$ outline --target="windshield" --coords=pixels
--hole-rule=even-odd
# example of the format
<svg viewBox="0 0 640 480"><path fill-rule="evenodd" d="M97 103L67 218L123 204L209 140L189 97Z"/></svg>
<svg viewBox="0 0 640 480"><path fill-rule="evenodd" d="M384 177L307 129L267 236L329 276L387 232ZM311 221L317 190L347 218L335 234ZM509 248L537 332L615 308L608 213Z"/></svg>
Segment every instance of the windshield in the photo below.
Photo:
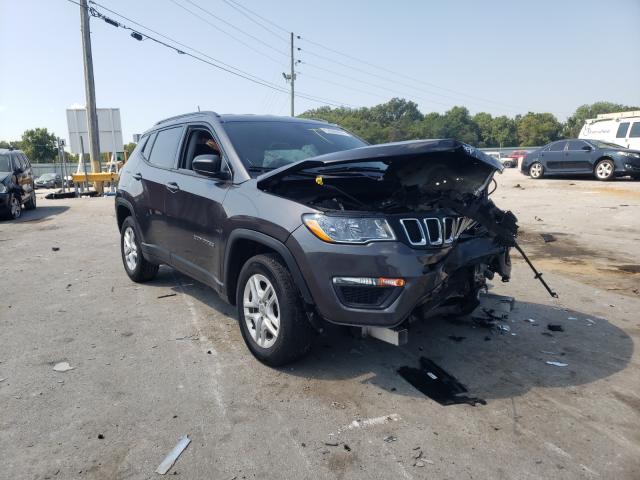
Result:
<svg viewBox="0 0 640 480"><path fill-rule="evenodd" d="M10 172L12 171L10 159L10 156L6 154L0 154L0 171L5 172Z"/></svg>
<svg viewBox="0 0 640 480"><path fill-rule="evenodd" d="M598 148L603 148L608 149L606 148L621 149L626 149L626 147L616 144L608 142L601 141L595 140L589 140L589 142Z"/></svg>
<svg viewBox="0 0 640 480"><path fill-rule="evenodd" d="M270 170L308 158L324 154L366 146L365 142L342 129L328 124L316 124L291 121L248 121L244 122L229 122L223 126L242 161L250 171L261 171Z"/></svg>

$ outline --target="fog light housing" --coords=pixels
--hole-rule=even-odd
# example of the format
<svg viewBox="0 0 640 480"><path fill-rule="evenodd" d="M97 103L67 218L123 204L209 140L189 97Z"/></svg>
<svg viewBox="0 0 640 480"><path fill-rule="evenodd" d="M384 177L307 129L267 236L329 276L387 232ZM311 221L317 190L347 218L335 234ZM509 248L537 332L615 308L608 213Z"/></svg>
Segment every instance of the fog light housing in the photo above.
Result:
<svg viewBox="0 0 640 480"><path fill-rule="evenodd" d="M400 278L372 277L334 277L332 282L336 285L356 285L367 286L390 287L403 287L406 283L404 279Z"/></svg>

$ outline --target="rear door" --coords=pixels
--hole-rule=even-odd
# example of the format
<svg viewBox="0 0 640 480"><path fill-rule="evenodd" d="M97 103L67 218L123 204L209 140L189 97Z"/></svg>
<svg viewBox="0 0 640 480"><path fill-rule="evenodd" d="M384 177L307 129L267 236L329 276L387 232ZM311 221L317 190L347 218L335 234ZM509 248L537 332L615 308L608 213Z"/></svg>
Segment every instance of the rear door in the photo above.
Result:
<svg viewBox="0 0 640 480"><path fill-rule="evenodd" d="M172 240L169 235L165 208L167 195L175 178L178 149L183 135L184 127L180 125L159 130L152 134L141 153L142 160L132 174L134 181L140 181L142 186L141 204L137 206L137 218L145 246L154 255L162 259L169 259Z"/></svg>
<svg viewBox="0 0 640 480"><path fill-rule="evenodd" d="M226 217L223 207L223 202L232 182L203 176L193 171L192 162L196 156L206 154L221 154L223 168L227 168L224 154L210 126L202 124L189 124L187 130L180 157L179 167L174 180L173 190L167 194L166 201L167 221L172 245L171 264L215 288L221 285L220 268L222 226Z"/></svg>
<svg viewBox="0 0 640 480"><path fill-rule="evenodd" d="M567 147L564 153L565 157L565 161L563 165L563 171L570 173L589 173L593 172L592 158L593 156L593 149L590 144L582 140L571 140L567 142Z"/></svg>
<svg viewBox="0 0 640 480"><path fill-rule="evenodd" d="M560 173L563 171L563 164L565 161L564 157L565 153L564 151L568 141L558 141L550 145L548 150L543 152L544 164L545 169L547 170L549 174Z"/></svg>

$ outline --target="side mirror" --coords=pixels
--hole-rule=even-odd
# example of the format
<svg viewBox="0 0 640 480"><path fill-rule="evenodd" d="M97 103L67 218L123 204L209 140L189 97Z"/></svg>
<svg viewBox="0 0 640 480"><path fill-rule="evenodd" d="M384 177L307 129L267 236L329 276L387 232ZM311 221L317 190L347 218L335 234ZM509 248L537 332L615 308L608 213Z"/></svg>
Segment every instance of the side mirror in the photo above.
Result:
<svg viewBox="0 0 640 480"><path fill-rule="evenodd" d="M192 162L192 169L198 174L209 177L223 179L228 179L229 176L227 172L221 170L222 161L220 155L210 154L206 154L204 155L199 155L194 158Z"/></svg>
<svg viewBox="0 0 640 480"><path fill-rule="evenodd" d="M588 151L592 151L593 149L592 147L588 145L584 145L582 148L582 150Z"/></svg>

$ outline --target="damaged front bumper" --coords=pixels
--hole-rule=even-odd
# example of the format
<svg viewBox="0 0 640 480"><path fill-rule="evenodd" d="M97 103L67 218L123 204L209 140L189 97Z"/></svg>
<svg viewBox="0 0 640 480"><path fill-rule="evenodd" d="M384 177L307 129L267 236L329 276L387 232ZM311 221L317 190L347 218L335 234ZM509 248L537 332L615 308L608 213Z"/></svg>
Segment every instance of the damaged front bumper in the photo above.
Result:
<svg viewBox="0 0 640 480"><path fill-rule="evenodd" d="M483 285L485 277L498 273L506 280L510 274L509 248L498 244L490 237L462 238L450 245L431 249L416 249L400 241L388 242L374 242L364 245L337 245L324 242L315 237L306 227L302 226L293 232L286 243L295 258L306 281L319 316L330 322L343 325L393 327L402 323L416 308L423 307L424 311L433 310L452 299L472 295ZM404 286L369 286L352 284L348 280L357 278L372 279L403 279Z"/></svg>

